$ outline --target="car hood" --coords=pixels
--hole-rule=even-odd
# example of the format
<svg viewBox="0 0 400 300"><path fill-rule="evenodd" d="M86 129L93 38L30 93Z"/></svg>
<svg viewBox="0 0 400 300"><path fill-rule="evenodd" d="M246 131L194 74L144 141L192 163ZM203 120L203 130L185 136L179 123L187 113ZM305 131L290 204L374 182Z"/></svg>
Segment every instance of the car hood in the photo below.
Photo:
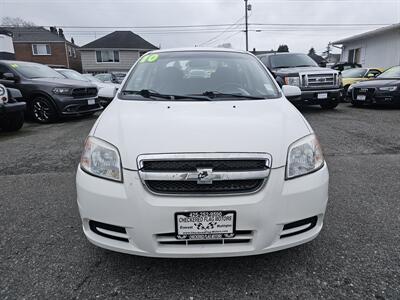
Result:
<svg viewBox="0 0 400 300"><path fill-rule="evenodd" d="M35 78L31 80L39 84L43 84L52 85L55 87L68 87L79 88L96 87L96 86L86 81L75 80L71 79L63 78Z"/></svg>
<svg viewBox="0 0 400 300"><path fill-rule="evenodd" d="M363 81L365 82L360 82L354 85L353 87L358 87L356 88L362 87L360 88L374 87L391 86L396 85L400 85L400 79L372 79L374 80Z"/></svg>
<svg viewBox="0 0 400 300"><path fill-rule="evenodd" d="M311 132L308 124L296 108L286 100L282 99L238 101L187 102L151 101L119 100L113 101L103 113L91 133L95 136L111 143L119 149L123 167L137 170L137 157L142 154L161 153L227 152L266 152L272 155L272 168L282 167L286 164L287 149L291 143Z"/></svg>
<svg viewBox="0 0 400 300"><path fill-rule="evenodd" d="M322 74L327 73L331 74L333 73L337 73L337 71L332 69L319 67L295 67L291 68L278 68L273 70L275 74L276 73L284 74L299 73L315 73Z"/></svg>

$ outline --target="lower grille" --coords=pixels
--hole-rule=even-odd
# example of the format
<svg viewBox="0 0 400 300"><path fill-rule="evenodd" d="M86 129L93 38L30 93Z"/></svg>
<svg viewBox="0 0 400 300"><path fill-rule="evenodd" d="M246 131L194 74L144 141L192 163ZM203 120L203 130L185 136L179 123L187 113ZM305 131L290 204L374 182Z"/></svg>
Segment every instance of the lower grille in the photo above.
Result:
<svg viewBox="0 0 400 300"><path fill-rule="evenodd" d="M158 193L174 194L183 193L199 194L206 193L245 193L252 192L260 188L265 180L259 179L257 180L234 180L218 181L214 183L209 185L203 184L198 184L194 181L146 181L146 184L150 190L154 191Z"/></svg>
<svg viewBox="0 0 400 300"><path fill-rule="evenodd" d="M237 231L236 230L236 234L234 238L219 239L211 240L179 240L175 238L175 233L171 233L157 234L156 237L158 244L163 245L177 245L186 246L193 245L216 244L222 245L227 244L248 244L252 242L253 236L253 231L245 230Z"/></svg>
<svg viewBox="0 0 400 300"><path fill-rule="evenodd" d="M125 228L123 227L113 225L90 220L89 223L89 227L91 231L101 236L115 240L126 242L129 242L128 236Z"/></svg>
<svg viewBox="0 0 400 300"><path fill-rule="evenodd" d="M355 88L353 89L353 93L352 95L354 100L357 100L357 96L360 95L364 95L366 96L366 100L369 100L373 98L375 93L375 88Z"/></svg>
<svg viewBox="0 0 400 300"><path fill-rule="evenodd" d="M255 192L261 188L269 175L271 164L271 155L264 153L192 153L188 154L169 154L139 155L138 160L139 175L142 181L147 187L149 191L158 194L173 195L202 195L239 194Z"/></svg>
<svg viewBox="0 0 400 300"><path fill-rule="evenodd" d="M290 223L284 225L280 238L284 238L299 234L306 232L310 230L316 226L318 219L317 215L316 216L304 219Z"/></svg>

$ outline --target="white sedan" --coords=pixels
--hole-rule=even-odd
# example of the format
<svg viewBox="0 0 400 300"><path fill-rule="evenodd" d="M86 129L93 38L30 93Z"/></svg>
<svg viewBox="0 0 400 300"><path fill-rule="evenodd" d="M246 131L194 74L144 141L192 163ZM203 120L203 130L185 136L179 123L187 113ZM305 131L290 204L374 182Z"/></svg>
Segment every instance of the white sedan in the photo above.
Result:
<svg viewBox="0 0 400 300"><path fill-rule="evenodd" d="M78 205L86 238L95 245L112 250L137 255L157 257L221 257L260 254L296 246L314 239L321 232L328 198L328 169L317 138L309 124L300 113L285 97L299 96L299 87L283 86L281 90L269 72L257 58L249 53L235 50L194 48L192 49L160 50L148 53L134 65L123 83L117 96L94 125L86 141L76 177ZM202 77L198 71L194 77L192 70L204 70Z"/></svg>
<svg viewBox="0 0 400 300"><path fill-rule="evenodd" d="M119 86L118 84L109 83L105 83L101 81L89 74L82 74L74 70L70 69L55 68L55 70L67 78L76 80L90 82L94 84L98 89L98 97L102 106L107 106L114 98L118 90Z"/></svg>

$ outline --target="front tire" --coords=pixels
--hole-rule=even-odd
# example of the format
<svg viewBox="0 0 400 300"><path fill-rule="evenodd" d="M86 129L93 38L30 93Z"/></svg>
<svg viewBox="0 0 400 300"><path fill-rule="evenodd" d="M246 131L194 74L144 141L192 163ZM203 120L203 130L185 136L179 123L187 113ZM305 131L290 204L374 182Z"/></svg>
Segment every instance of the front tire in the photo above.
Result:
<svg viewBox="0 0 400 300"><path fill-rule="evenodd" d="M58 120L59 117L54 105L51 100L42 96L36 96L31 103L31 114L33 118L36 122L45 124L47 123L51 123L57 120Z"/></svg>
<svg viewBox="0 0 400 300"><path fill-rule="evenodd" d="M337 107L339 103L339 101L335 100L334 101L330 101L326 103L320 104L321 108L324 109L333 109Z"/></svg>
<svg viewBox="0 0 400 300"><path fill-rule="evenodd" d="M22 128L24 121L24 114L23 112L19 112L17 113L13 113L6 116L1 120L0 124L0 128L2 128L2 130L7 132L16 131Z"/></svg>

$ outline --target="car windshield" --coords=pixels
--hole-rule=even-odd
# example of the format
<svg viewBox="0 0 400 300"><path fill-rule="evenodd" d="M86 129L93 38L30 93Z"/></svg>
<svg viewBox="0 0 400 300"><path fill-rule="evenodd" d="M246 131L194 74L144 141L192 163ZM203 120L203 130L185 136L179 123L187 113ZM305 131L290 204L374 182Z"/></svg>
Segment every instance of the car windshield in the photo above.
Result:
<svg viewBox="0 0 400 300"><path fill-rule="evenodd" d="M219 51L187 51L183 52L165 52L149 54L142 57L130 74L121 92L123 94L136 94L140 91L149 91L153 94L185 96L202 96L206 99L210 96L218 100L223 98L256 97L263 99L268 98L276 98L281 95L272 80L258 60L249 54ZM188 100L200 100L200 97L194 98L187 97Z"/></svg>
<svg viewBox="0 0 400 300"><path fill-rule="evenodd" d="M83 76L88 80L91 82L98 83L102 83L102 81L92 75L88 74L82 74L82 76Z"/></svg>
<svg viewBox="0 0 400 300"><path fill-rule="evenodd" d="M315 67L319 66L318 65L314 60L307 55L303 54L279 54L275 55L271 55L270 58L271 66L273 69L278 68L303 67L310 66Z"/></svg>
<svg viewBox="0 0 400 300"><path fill-rule="evenodd" d="M400 79L400 66L395 66L397 67L393 67L387 70L378 76L378 78L391 78Z"/></svg>
<svg viewBox="0 0 400 300"><path fill-rule="evenodd" d="M61 70L56 70L67 78L76 80L85 81L90 81L87 78L78 72L74 70L66 69L59 69Z"/></svg>
<svg viewBox="0 0 400 300"><path fill-rule="evenodd" d="M21 62L16 62L14 63L10 63L10 67L12 68L18 73L23 76L27 78L33 79L34 78L65 78L65 77L56 71L45 65L35 63Z"/></svg>
<svg viewBox="0 0 400 300"><path fill-rule="evenodd" d="M365 74L367 70L368 69L360 68L356 68L354 69L350 69L342 71L342 77L345 78L362 78Z"/></svg>

